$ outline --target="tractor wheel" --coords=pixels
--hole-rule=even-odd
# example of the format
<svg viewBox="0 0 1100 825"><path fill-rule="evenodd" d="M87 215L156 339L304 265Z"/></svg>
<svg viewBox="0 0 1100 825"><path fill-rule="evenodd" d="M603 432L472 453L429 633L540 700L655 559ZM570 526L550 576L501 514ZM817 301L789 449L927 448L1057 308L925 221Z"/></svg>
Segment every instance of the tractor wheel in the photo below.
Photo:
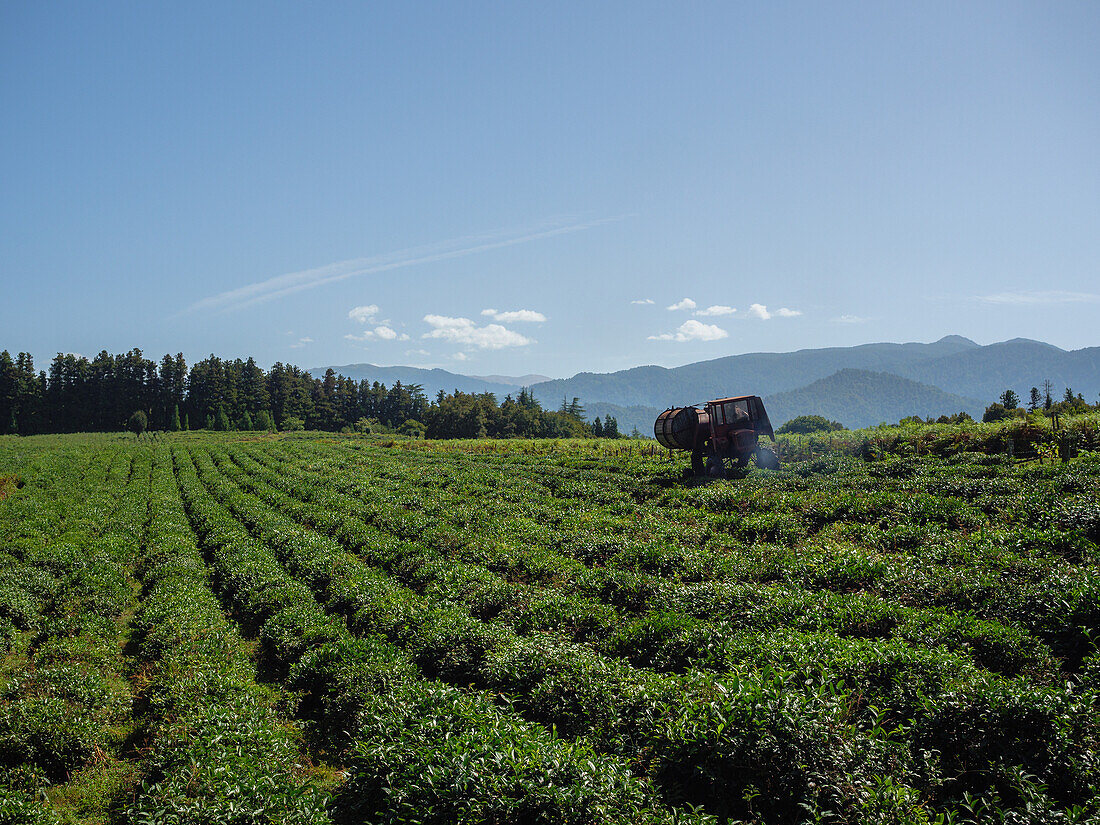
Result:
<svg viewBox="0 0 1100 825"><path fill-rule="evenodd" d="M779 470L780 464L777 455L772 449L762 446L758 446L755 455L755 463L760 469Z"/></svg>
<svg viewBox="0 0 1100 825"><path fill-rule="evenodd" d="M706 473L709 477L716 478L727 478L727 473L726 468L722 458L715 454L709 454L706 460Z"/></svg>

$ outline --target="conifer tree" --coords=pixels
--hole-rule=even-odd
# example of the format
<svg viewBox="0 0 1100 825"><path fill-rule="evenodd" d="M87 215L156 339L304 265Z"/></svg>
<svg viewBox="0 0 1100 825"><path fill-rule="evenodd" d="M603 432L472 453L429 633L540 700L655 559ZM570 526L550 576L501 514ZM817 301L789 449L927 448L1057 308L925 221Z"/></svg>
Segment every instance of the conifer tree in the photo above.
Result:
<svg viewBox="0 0 1100 825"><path fill-rule="evenodd" d="M215 413L213 424L213 429L219 431L228 431L232 428L224 406L223 405L219 405Z"/></svg>
<svg viewBox="0 0 1100 825"><path fill-rule="evenodd" d="M619 435L617 420L608 413L605 418L604 427L604 433L607 438L619 438L620 434Z"/></svg>
<svg viewBox="0 0 1100 825"><path fill-rule="evenodd" d="M263 431L275 432L275 424L272 415L268 410L264 409L259 411L256 417L255 424L255 429Z"/></svg>
<svg viewBox="0 0 1100 825"><path fill-rule="evenodd" d="M170 431L175 432L180 431L181 427L179 408L178 404L174 405L169 427Z"/></svg>

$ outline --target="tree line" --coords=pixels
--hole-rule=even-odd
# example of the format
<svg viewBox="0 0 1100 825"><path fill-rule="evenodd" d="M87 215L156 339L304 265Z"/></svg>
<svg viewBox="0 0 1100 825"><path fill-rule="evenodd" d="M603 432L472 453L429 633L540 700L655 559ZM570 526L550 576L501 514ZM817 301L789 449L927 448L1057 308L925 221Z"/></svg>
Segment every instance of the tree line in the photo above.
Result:
<svg viewBox="0 0 1100 825"><path fill-rule="evenodd" d="M1075 394L1072 387L1066 387L1061 400L1056 401L1052 395L1053 385L1051 381L1045 380L1041 391L1039 387L1031 387L1028 401L1025 408L1016 392L1008 388L999 396L998 400L986 408L982 421L991 422L1038 413L1050 416L1057 415L1072 415L1081 414L1100 409L1100 403L1091 406L1080 392Z"/></svg>
<svg viewBox="0 0 1100 825"><path fill-rule="evenodd" d="M225 430L348 430L401 433L432 438L619 436L617 422L611 416L588 423L577 399L557 410L545 410L526 388L498 403L494 394L441 393L429 401L421 385L396 382L389 388L377 381L356 380L328 370L318 379L296 366L277 362L266 372L252 358L229 360L213 355L188 367L182 354L166 355L158 362L146 358L139 348L117 356L102 350L95 358L58 353L47 370L36 371L31 354L21 352L13 359L8 351L0 352L0 433L29 434L123 430L126 426L171 431L198 429Z"/></svg>

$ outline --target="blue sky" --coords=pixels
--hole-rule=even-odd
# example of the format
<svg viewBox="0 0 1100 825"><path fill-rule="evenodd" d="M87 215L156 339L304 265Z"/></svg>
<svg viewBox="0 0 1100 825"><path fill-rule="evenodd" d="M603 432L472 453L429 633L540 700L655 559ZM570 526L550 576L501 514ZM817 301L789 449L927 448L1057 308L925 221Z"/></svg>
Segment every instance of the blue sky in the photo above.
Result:
<svg viewBox="0 0 1100 825"><path fill-rule="evenodd" d="M357 362L440 366L460 372L565 375L655 363L669 366L736 353L966 335L984 343L1023 335L1073 349L1100 343L1100 5L1093 3L501 4L5 3L0 10L0 348L31 351L42 365L57 351L142 350L290 362L306 367Z"/></svg>

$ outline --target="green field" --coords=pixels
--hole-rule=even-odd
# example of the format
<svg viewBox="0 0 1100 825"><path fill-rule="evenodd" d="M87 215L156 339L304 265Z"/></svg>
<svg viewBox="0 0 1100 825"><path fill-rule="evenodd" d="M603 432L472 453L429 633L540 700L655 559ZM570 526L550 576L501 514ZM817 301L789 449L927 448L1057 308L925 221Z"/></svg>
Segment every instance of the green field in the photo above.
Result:
<svg viewBox="0 0 1100 825"><path fill-rule="evenodd" d="M685 463L638 441L407 441L326 434L2 437L0 450L0 823L705 822L1091 822L1100 816L1100 454L1086 452L1071 460L1011 461L996 438L954 439L942 426L888 443L858 435L788 443L784 470L707 484L681 478Z"/></svg>

